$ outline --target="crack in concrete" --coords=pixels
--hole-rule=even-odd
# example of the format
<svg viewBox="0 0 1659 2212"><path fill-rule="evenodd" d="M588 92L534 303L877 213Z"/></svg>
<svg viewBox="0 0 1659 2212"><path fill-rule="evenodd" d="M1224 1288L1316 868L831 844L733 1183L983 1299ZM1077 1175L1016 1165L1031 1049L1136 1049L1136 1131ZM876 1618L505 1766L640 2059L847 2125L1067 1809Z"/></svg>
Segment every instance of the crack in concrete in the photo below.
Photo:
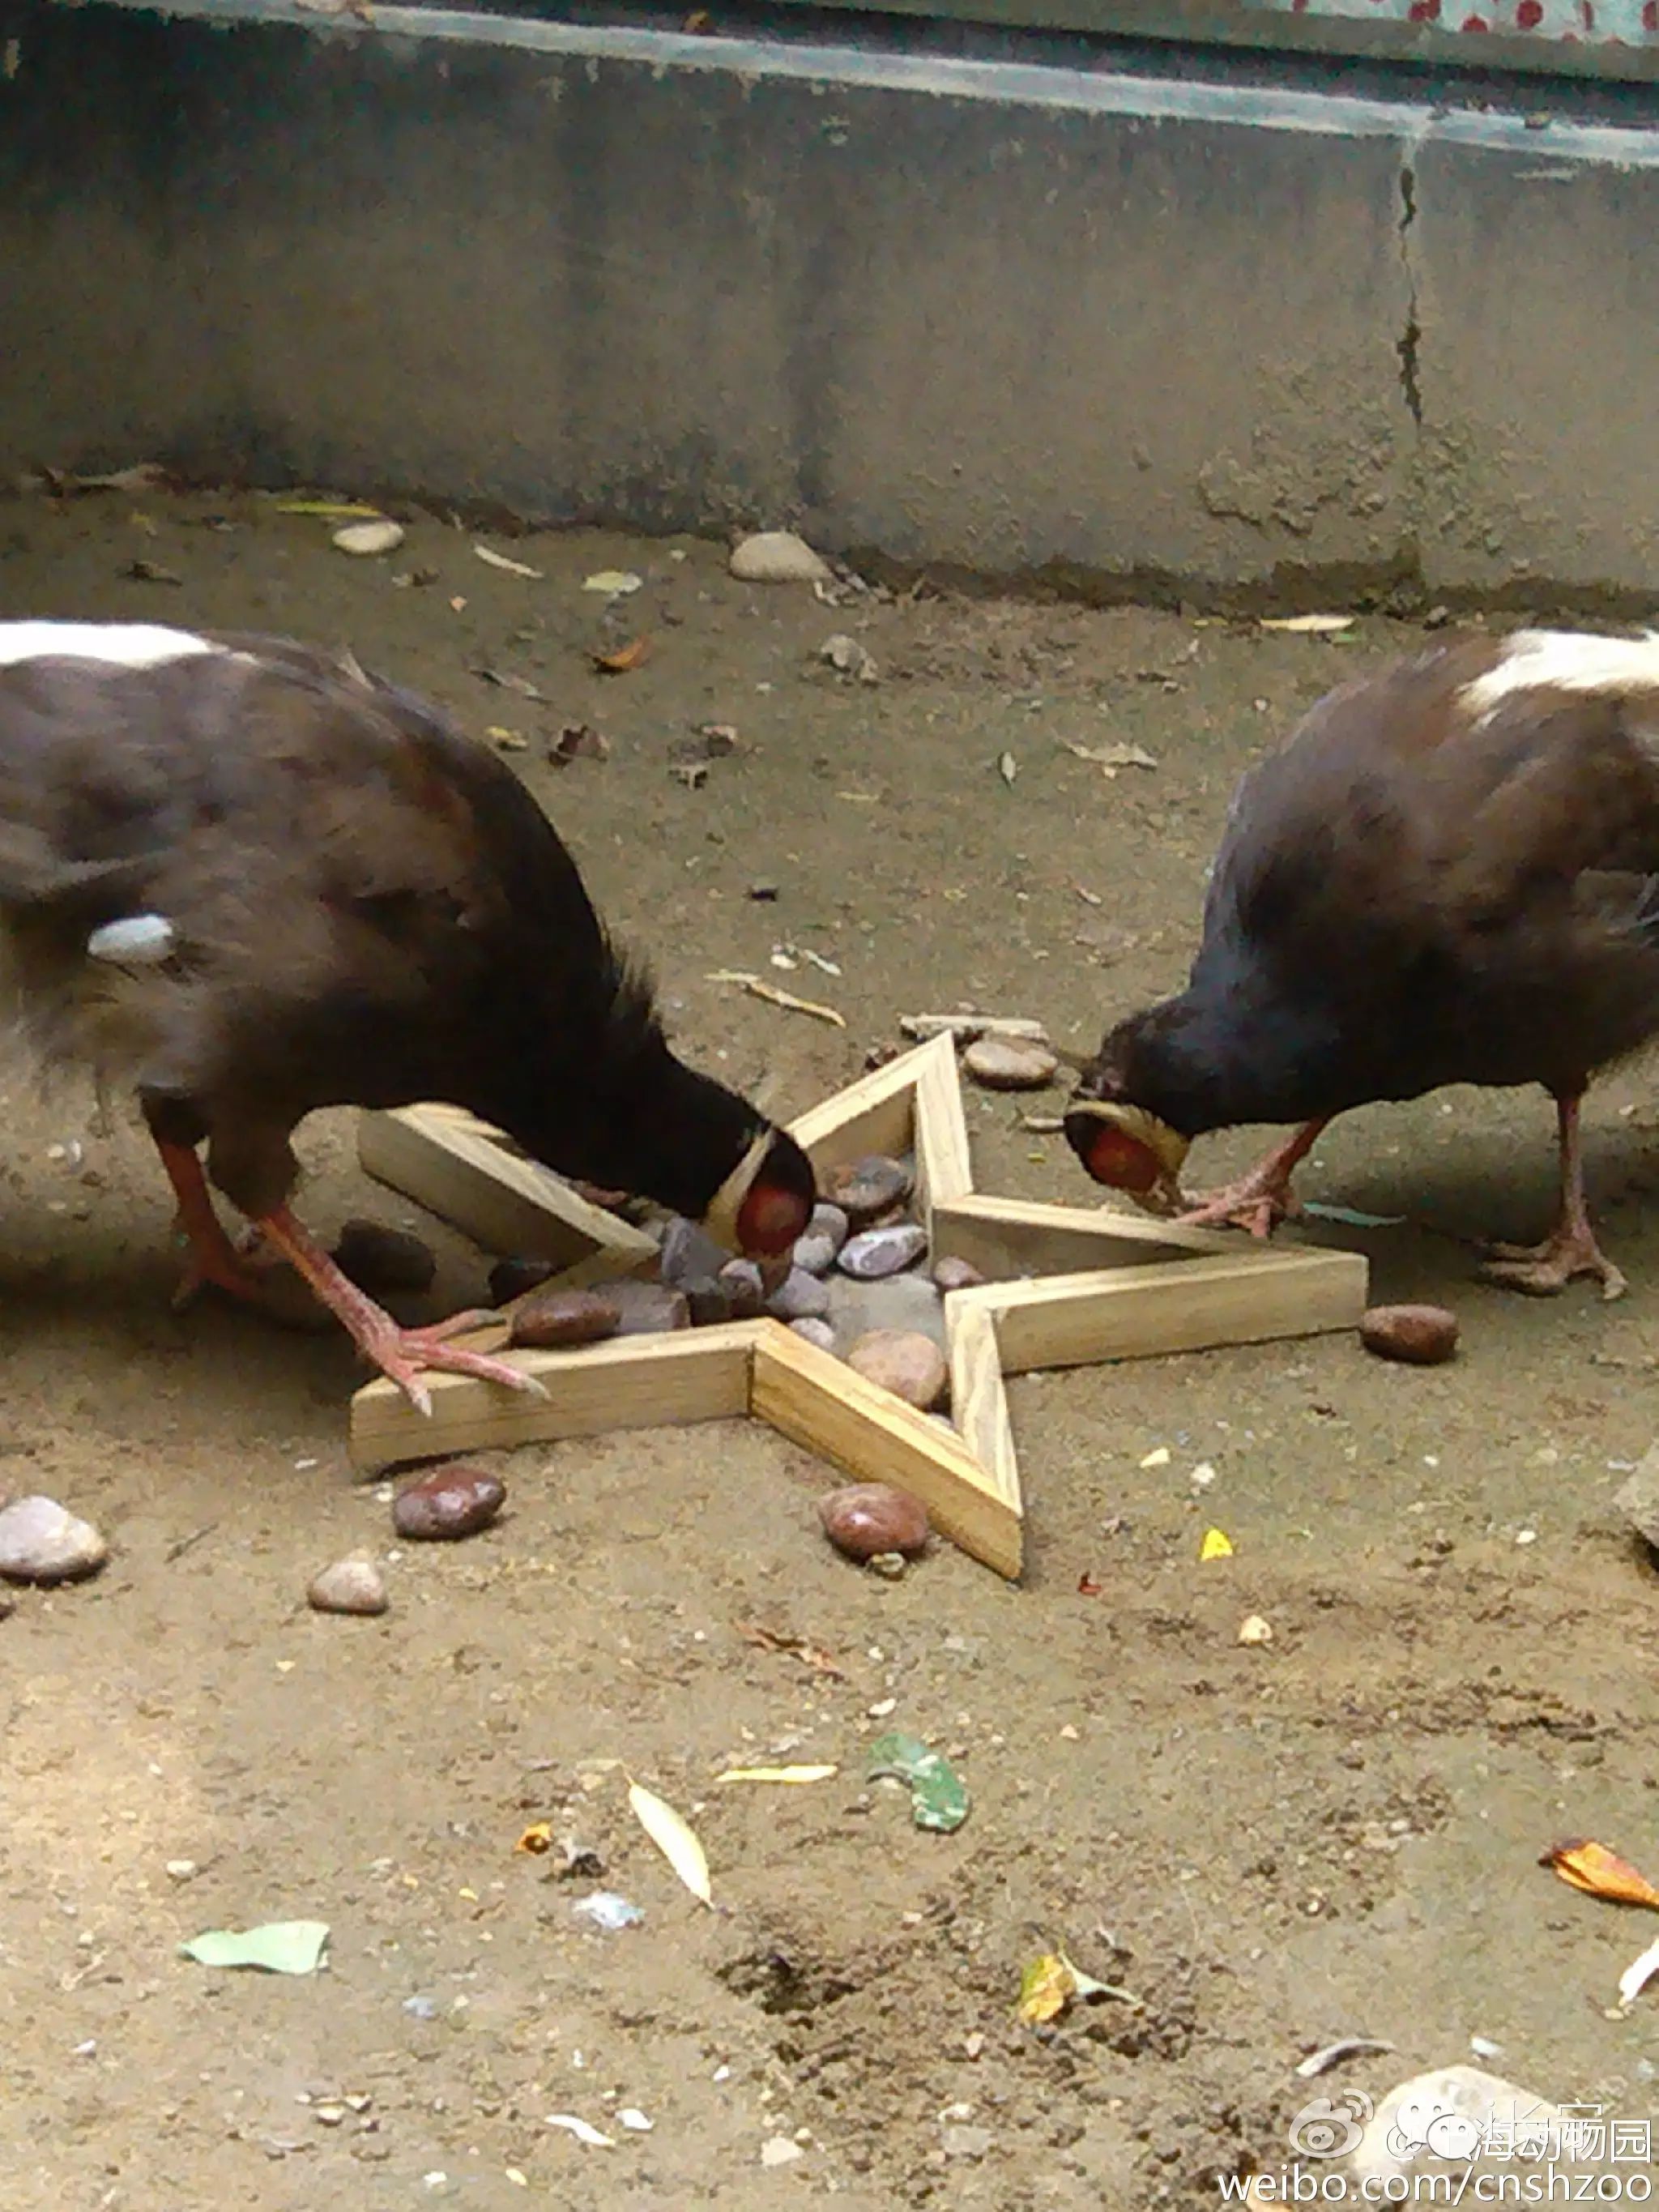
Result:
<svg viewBox="0 0 1659 2212"><path fill-rule="evenodd" d="M1422 337L1416 279L1412 258L1410 234L1417 215L1415 170L1409 160L1402 164L1399 176L1401 213L1397 228L1401 264L1407 289L1407 313L1402 333L1396 344L1403 398L1416 428L1420 432L1425 423L1419 370L1419 352Z"/></svg>

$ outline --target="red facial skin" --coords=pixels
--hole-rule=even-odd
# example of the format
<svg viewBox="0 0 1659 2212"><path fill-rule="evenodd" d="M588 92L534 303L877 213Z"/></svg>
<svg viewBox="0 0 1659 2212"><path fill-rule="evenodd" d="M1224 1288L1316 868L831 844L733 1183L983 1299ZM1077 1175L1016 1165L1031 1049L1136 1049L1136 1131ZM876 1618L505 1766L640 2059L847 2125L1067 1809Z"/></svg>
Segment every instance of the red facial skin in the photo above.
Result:
<svg viewBox="0 0 1659 2212"><path fill-rule="evenodd" d="M812 1209L796 1190L757 1181L747 1194L737 1214L736 1229L743 1253L753 1258L777 1258L786 1254L806 1231Z"/></svg>
<svg viewBox="0 0 1659 2212"><path fill-rule="evenodd" d="M1103 1123L1089 1144L1086 1164L1089 1173L1097 1182L1108 1187L1140 1194L1150 1192L1158 1184L1163 1173L1161 1164L1151 1148L1111 1123Z"/></svg>

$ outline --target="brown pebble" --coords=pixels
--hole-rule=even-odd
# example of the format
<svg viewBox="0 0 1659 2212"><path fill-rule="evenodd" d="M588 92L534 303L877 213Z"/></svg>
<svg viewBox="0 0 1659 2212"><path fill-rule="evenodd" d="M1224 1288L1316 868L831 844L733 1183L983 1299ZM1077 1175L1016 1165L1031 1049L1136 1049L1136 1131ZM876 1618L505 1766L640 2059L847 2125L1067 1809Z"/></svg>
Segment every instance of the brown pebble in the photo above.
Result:
<svg viewBox="0 0 1659 2212"><path fill-rule="evenodd" d="M755 1317L763 1311L766 1296L759 1269L752 1261L737 1259L721 1269L719 1279L732 1296L732 1317L740 1320Z"/></svg>
<svg viewBox="0 0 1659 2212"><path fill-rule="evenodd" d="M1434 1364L1450 1359L1457 1348L1460 1329L1456 1316L1447 1309L1423 1303L1370 1308L1362 1316L1358 1330L1364 1347L1378 1356L1411 1364Z"/></svg>
<svg viewBox="0 0 1659 2212"><path fill-rule="evenodd" d="M392 1509L393 1527L398 1535L411 1540L455 1540L476 1533L493 1522L506 1499L505 1486L495 1474L458 1462L437 1468L397 1495Z"/></svg>
<svg viewBox="0 0 1659 2212"><path fill-rule="evenodd" d="M830 1541L847 1556L864 1562L882 1554L914 1554L925 1547L930 1532L927 1509L911 1494L882 1483L847 1486L828 1494L819 1500L820 1518Z"/></svg>
<svg viewBox="0 0 1659 2212"><path fill-rule="evenodd" d="M492 1306L501 1307L545 1283L560 1270L553 1261L537 1257L518 1256L502 1259L493 1267L489 1276L489 1294Z"/></svg>
<svg viewBox="0 0 1659 2212"><path fill-rule="evenodd" d="M307 1599L313 1610L345 1615L374 1616L386 1613L389 1601L384 1581L373 1561L359 1555L340 1559L319 1571L308 1586Z"/></svg>
<svg viewBox="0 0 1659 2212"><path fill-rule="evenodd" d="M693 1327L702 1327L721 1323L733 1318L738 1293L735 1286L717 1276L687 1279L679 1287L688 1306Z"/></svg>
<svg viewBox="0 0 1659 2212"><path fill-rule="evenodd" d="M867 1332L854 1341L847 1353L847 1362L857 1372L919 1409L927 1411L936 1406L944 1395L949 1373L944 1354L932 1339L916 1331L880 1329Z"/></svg>
<svg viewBox="0 0 1659 2212"><path fill-rule="evenodd" d="M968 1046L963 1055L963 1066L973 1079L986 1088L1011 1091L1042 1089L1053 1082L1060 1063L1048 1045L988 1035Z"/></svg>
<svg viewBox="0 0 1659 2212"><path fill-rule="evenodd" d="M977 1268L965 1260L954 1255L946 1255L939 1259L933 1268L933 1279L939 1291L945 1293L982 1285L987 1279Z"/></svg>
<svg viewBox="0 0 1659 2212"><path fill-rule="evenodd" d="M344 1224L331 1256L343 1273L357 1286L373 1296L398 1292L421 1293L430 1288L436 1277L437 1261L430 1248L417 1237L362 1218L353 1218Z"/></svg>
<svg viewBox="0 0 1659 2212"><path fill-rule="evenodd" d="M684 1329L692 1325L689 1304L683 1292L657 1283L629 1278L620 1278L593 1285L592 1291L617 1307L619 1314L617 1333L623 1335L653 1334Z"/></svg>
<svg viewBox="0 0 1659 2212"><path fill-rule="evenodd" d="M510 1323L510 1342L514 1346L543 1348L567 1347L590 1343L617 1334L622 1316L618 1302L590 1290L551 1287L531 1293L514 1311Z"/></svg>
<svg viewBox="0 0 1659 2212"><path fill-rule="evenodd" d="M861 1228L900 1203L909 1194L912 1177L901 1161L884 1156L872 1155L830 1170L822 1185L823 1197L841 1209L853 1228Z"/></svg>

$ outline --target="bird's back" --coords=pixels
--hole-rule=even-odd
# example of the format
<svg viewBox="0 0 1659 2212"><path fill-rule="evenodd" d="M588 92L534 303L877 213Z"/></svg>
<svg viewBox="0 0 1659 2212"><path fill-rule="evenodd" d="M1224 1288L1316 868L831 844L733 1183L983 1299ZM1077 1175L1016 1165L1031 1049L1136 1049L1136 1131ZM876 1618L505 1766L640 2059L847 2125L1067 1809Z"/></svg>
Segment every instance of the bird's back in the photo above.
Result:
<svg viewBox="0 0 1659 2212"><path fill-rule="evenodd" d="M1194 987L1214 994L1244 975L1276 999L1318 1008L1339 1041L1343 1089L1360 1097L1408 1095L1455 1079L1502 1083L1581 1078L1659 1026L1659 959L1650 878L1659 872L1659 644L1526 632L1517 640L1472 640L1439 647L1332 692L1315 707L1283 750L1249 772L1237 792L1212 880Z"/></svg>

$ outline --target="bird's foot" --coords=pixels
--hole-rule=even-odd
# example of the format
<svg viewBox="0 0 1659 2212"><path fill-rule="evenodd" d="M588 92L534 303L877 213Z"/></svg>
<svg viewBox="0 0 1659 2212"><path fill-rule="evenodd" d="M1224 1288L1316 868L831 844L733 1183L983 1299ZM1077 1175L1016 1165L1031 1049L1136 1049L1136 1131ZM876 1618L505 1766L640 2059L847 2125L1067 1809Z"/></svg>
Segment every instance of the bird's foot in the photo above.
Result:
<svg viewBox="0 0 1659 2212"><path fill-rule="evenodd" d="M401 1389L418 1412L429 1416L432 1411L431 1396L420 1378L423 1370L454 1372L544 1397L547 1395L544 1385L505 1360L448 1341L454 1334L495 1316L480 1312L464 1312L439 1323L404 1328L378 1308L374 1320L342 1316L362 1352Z"/></svg>
<svg viewBox="0 0 1659 2212"><path fill-rule="evenodd" d="M1483 1280L1533 1296L1557 1296L1578 1276L1590 1276L1601 1282L1602 1300L1609 1302L1622 1297L1627 1288L1625 1274L1602 1253L1589 1224L1563 1225L1537 1246L1493 1243L1479 1271Z"/></svg>
<svg viewBox="0 0 1659 2212"><path fill-rule="evenodd" d="M170 1304L174 1312L183 1312L194 1304L204 1289L214 1287L242 1302L262 1307L269 1305L275 1270L285 1265L281 1255L271 1251L256 1232L235 1246L216 1224L204 1232L199 1224L193 1228L181 1218L176 1229L176 1241L186 1249L187 1257Z"/></svg>
<svg viewBox="0 0 1659 2212"><path fill-rule="evenodd" d="M1267 1240L1277 1224L1299 1210L1288 1182L1253 1173L1217 1191L1185 1194L1186 1208L1173 1217L1182 1225L1240 1228L1259 1239Z"/></svg>

